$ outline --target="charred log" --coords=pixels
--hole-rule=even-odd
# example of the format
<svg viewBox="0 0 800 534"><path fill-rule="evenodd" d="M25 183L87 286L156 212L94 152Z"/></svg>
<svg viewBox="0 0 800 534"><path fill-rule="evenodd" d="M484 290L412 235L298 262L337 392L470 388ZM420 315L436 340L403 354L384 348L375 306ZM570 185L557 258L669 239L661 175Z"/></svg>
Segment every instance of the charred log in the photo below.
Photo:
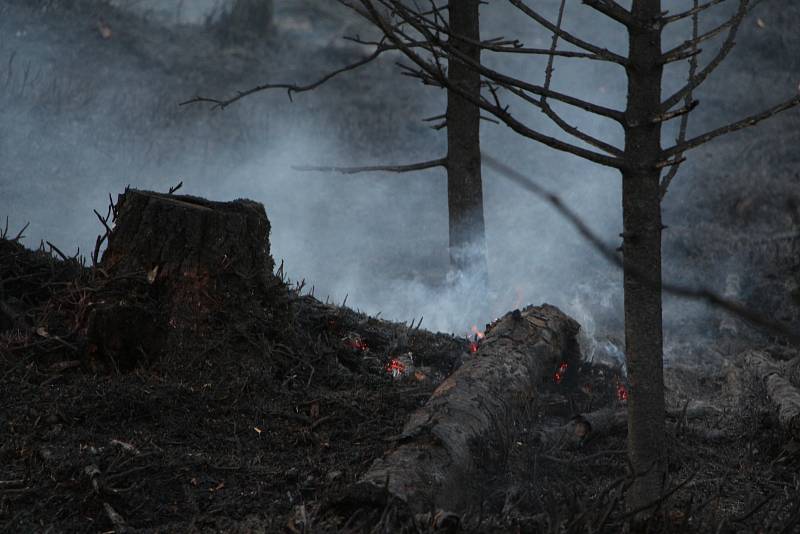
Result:
<svg viewBox="0 0 800 534"><path fill-rule="evenodd" d="M771 359L762 351L750 351L744 355L744 361L746 365L765 386L767 397L777 410L777 419L782 428L792 437L800 440L800 392L785 376L784 367ZM794 370L794 362L791 362L790 370Z"/></svg>
<svg viewBox="0 0 800 534"><path fill-rule="evenodd" d="M539 390L552 383L552 372L564 363L575 365L580 355L575 337L580 326L553 306L545 305L509 313L489 327L476 355L468 360L436 389L426 405L415 412L405 426L396 446L374 464L353 489L352 495L373 495L386 493L418 514L434 509L456 511L462 509L472 498L469 481L483 472L502 468L513 432L513 425L526 417L530 405L537 398ZM370 506L362 500L358 505Z"/></svg>

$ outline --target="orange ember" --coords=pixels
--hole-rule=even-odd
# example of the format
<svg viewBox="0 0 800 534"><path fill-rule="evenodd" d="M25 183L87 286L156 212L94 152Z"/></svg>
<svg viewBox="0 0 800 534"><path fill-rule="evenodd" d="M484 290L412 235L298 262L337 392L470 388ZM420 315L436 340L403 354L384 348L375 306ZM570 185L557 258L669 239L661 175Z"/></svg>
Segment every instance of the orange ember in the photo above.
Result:
<svg viewBox="0 0 800 534"><path fill-rule="evenodd" d="M386 366L386 371L394 377L397 377L405 372L405 365L397 359L391 359Z"/></svg>
<svg viewBox="0 0 800 534"><path fill-rule="evenodd" d="M568 364L566 362L562 362L559 366L557 371L553 374L553 379L556 384L560 384L562 382L568 368Z"/></svg>

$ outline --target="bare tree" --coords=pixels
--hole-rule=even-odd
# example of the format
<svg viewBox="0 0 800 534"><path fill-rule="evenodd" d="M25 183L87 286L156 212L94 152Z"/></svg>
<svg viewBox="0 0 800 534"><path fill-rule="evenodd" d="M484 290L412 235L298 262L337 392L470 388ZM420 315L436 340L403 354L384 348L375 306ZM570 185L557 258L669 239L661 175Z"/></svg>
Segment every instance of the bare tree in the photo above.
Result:
<svg viewBox="0 0 800 534"><path fill-rule="evenodd" d="M447 153L445 157L429 161L405 165L382 165L362 167L325 167L313 166L297 167L302 170L335 171L349 174L365 172L412 172L443 166L447 173L448 217L450 270L454 281L464 274L474 278L483 302L489 282L486 247L480 148L480 107L474 102L480 98L481 75L472 65L481 63L479 0L460 0L439 5L433 4L427 14L435 18L448 32L450 45L460 54L451 56L446 69L442 68L442 75L448 77L447 106L445 114L425 119L427 121L443 121L432 128L447 130ZM372 42L356 38L358 43L377 46L376 50L395 49L384 41ZM391 16L393 9L380 9L385 6L375 5L382 16ZM469 94L470 98L463 97L462 93ZM466 63L459 55L469 59Z"/></svg>
<svg viewBox="0 0 800 534"><path fill-rule="evenodd" d="M442 75L448 77L450 85L459 89L448 89L446 113L424 120L435 123L432 128L447 131L447 154L443 157L428 161L400 165L338 166L297 166L299 170L343 173L348 174L385 172L404 173L443 167L447 173L449 243L450 269L454 279L466 274L474 279L482 301L489 284L486 247L480 148L480 108L475 102L480 99L481 75L473 68L472 63L480 64L481 53L479 15L480 0L461 0L433 7L428 13L445 27L451 28L451 45L469 59L467 63L453 55L447 69L442 69ZM360 44L375 46L375 51L368 56L305 85L279 83L256 86L227 99L218 99L198 96L182 104L206 102L224 108L245 97L264 90L286 89L290 95L315 89L340 74L354 70L368 64L385 52L398 50L384 39L379 41L367 41L357 37L347 38ZM247 13L258 0L238 0L237 8L230 14ZM391 16L392 10L376 4L375 8L380 17Z"/></svg>
<svg viewBox="0 0 800 534"><path fill-rule="evenodd" d="M724 0L695 1L691 9L672 15L662 11L661 0L633 0L630 10L612 0L583 0L583 4L621 25L628 37L628 54L623 56L562 29L561 22L567 0L562 0L558 21L553 23L523 0L508 0L519 12L554 35L550 50L529 48L516 41L470 39L465 35L455 35L455 28L442 23L432 10L401 0L340 0L382 31L387 46L401 51L412 64L405 71L428 84L443 86L496 117L519 134L556 149L620 171L622 179L623 214L622 253L623 258L626 359L630 383L628 414L628 447L635 480L627 501L631 510L645 510L661 497L666 471L664 440L664 413L661 256L661 201L687 152L722 135L748 127L799 104L797 96L757 114L691 138L686 137L686 119L697 104L691 96L731 51L738 29L755 2L751 0L738 0L738 9L726 22L704 33L698 32L697 15ZM627 82L627 107L623 110L614 109L550 89L552 66L555 57L574 58L606 62L623 67ZM472 58L457 42L467 42L484 50L549 56L544 85L537 85L491 69ZM556 101L620 124L626 136L622 149L584 132L566 121L549 103ZM550 136L514 117L502 100L508 94L538 108L563 131L581 144ZM451 81L443 65L456 63L467 66L480 75L486 90L478 96ZM662 94L663 70L668 63L689 60L689 79L678 91L664 98ZM662 32L667 25L689 18L693 19L693 36L673 49L662 51ZM698 64L699 44L720 35L725 36L721 48L701 69ZM678 137L673 145L662 149L662 127L668 120L681 119ZM556 49L559 38L580 51L564 51ZM392 18L382 16L379 7L391 10Z"/></svg>

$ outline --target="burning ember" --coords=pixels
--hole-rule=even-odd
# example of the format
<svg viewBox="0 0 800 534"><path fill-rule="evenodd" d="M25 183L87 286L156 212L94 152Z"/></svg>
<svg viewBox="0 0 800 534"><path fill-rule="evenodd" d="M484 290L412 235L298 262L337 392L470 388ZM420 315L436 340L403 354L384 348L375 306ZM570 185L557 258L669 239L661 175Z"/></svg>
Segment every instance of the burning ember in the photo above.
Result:
<svg viewBox="0 0 800 534"><path fill-rule="evenodd" d="M553 374L553 379L556 384L560 384L562 382L568 368L568 364L566 362L562 362L559 366L557 371Z"/></svg>
<svg viewBox="0 0 800 534"><path fill-rule="evenodd" d="M479 343L485 336L484 332L480 331L476 325L472 325L470 334L467 339L472 338L470 342L470 352L475 353L478 351Z"/></svg>
<svg viewBox="0 0 800 534"><path fill-rule="evenodd" d="M403 363L396 359L391 359L386 366L386 371L394 378L401 376L405 371L406 367Z"/></svg>
<svg viewBox="0 0 800 534"><path fill-rule="evenodd" d="M619 383L617 385L617 397L619 401L627 401L628 399L628 393L627 389L623 384Z"/></svg>
<svg viewBox="0 0 800 534"><path fill-rule="evenodd" d="M346 346L352 349L365 352L369 350L369 348L365 341L357 334L350 334L342 340Z"/></svg>

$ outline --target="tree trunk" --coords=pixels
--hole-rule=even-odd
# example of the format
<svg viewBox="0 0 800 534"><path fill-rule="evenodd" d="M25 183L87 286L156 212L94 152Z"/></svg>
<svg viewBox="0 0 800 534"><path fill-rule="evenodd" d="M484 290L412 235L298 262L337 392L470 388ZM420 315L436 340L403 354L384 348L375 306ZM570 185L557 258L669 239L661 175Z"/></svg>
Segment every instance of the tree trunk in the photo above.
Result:
<svg viewBox="0 0 800 534"><path fill-rule="evenodd" d="M661 252L660 171L657 166L661 156L661 124L653 120L660 112L663 67L660 63L661 47L661 30L651 23L661 14L660 0L634 0L631 10L637 23L629 28L629 64L627 68L628 86L625 137L625 156L627 167L622 173L624 286L624 302L626 361L630 387L628 405L628 449L636 479L628 495L629 509L637 509L659 498L663 488L666 466L664 442L665 437L661 283Z"/></svg>
<svg viewBox="0 0 800 534"><path fill-rule="evenodd" d="M447 161L448 186L449 240L451 270L455 275L463 274L475 276L482 290L486 288L488 280L482 186L480 146L480 108L459 95L456 91L448 90L448 101L446 115L448 148ZM479 18L479 0L458 0L449 2L449 20L452 33L451 40L454 48L474 61L480 62L480 48L472 43L480 41ZM450 82L478 98L480 94L480 74L462 62L451 60L448 66L448 78ZM461 35L472 42L457 38Z"/></svg>
<svg viewBox="0 0 800 534"><path fill-rule="evenodd" d="M523 423L532 403L543 388L554 388L553 373L563 363L575 370L580 355L576 337L580 325L554 307L545 305L507 314L488 329L478 351L436 389L427 403L410 417L395 448L376 461L344 501L345 509L369 505L374 497L387 489L390 497L404 502L417 514L435 509L458 511L481 494L481 474L499 472L510 449L514 425Z"/></svg>

